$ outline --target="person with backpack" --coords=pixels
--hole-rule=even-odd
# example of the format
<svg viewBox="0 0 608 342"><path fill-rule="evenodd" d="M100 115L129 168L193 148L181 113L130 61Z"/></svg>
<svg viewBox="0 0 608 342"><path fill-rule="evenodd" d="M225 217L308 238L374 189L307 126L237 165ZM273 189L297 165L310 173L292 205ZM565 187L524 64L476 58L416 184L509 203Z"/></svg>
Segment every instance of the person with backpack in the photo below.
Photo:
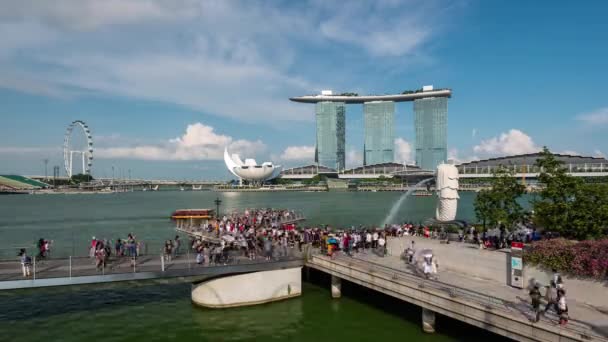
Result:
<svg viewBox="0 0 608 342"><path fill-rule="evenodd" d="M541 294L539 290L539 285L535 284L529 293L534 314L534 316L532 320L532 322L538 322L540 318L540 312Z"/></svg>
<svg viewBox="0 0 608 342"><path fill-rule="evenodd" d="M550 308L554 309L556 313L559 313L558 304L558 290L554 281L552 279L550 286L547 286L546 292L545 296L547 303L545 307L544 313L547 313Z"/></svg>

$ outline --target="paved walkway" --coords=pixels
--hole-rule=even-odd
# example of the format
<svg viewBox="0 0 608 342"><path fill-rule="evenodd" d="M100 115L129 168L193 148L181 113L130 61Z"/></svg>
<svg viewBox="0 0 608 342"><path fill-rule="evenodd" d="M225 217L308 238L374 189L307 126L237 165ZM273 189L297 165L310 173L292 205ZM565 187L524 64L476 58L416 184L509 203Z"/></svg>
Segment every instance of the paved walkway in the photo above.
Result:
<svg viewBox="0 0 608 342"><path fill-rule="evenodd" d="M97 269L95 266L95 259L83 257L68 259L50 259L37 262L35 269L36 273L35 278L40 279L68 277L92 276L116 274L147 272L158 272L162 271L162 265L160 254L156 256L152 255L138 257L134 267L130 257L111 257L104 269ZM164 261L164 268L168 271L215 267L215 266L257 264L266 262L263 257L257 257L254 261L240 255L235 255L231 257L227 263L204 265L196 263L195 254L189 254L182 254L168 262ZM19 261L0 261L0 282L29 279L33 279L34 266L31 267L32 275L28 278L23 277L21 265ZM297 249L290 249L290 253L289 257L298 257Z"/></svg>
<svg viewBox="0 0 608 342"><path fill-rule="evenodd" d="M515 315L521 315L529 318L533 317L529 296L526 290L510 287L495 281L477 278L446 270L440 268L437 283L446 285L446 291L451 286L468 290L466 297L477 296L479 301L489 303L494 306L498 306L510 311ZM574 299L568 298L568 303L570 320L566 327L591 336L595 335L608 338L608 312L583 303L578 302ZM356 253L352 258L341 254L338 258L366 262L375 267L385 268L389 271L410 275L419 276L415 269L407 264L397 256L390 256L380 257L372 253ZM548 324L553 324L559 327L556 312L550 311L546 316L541 317L541 321ZM544 303L540 308L544 309Z"/></svg>

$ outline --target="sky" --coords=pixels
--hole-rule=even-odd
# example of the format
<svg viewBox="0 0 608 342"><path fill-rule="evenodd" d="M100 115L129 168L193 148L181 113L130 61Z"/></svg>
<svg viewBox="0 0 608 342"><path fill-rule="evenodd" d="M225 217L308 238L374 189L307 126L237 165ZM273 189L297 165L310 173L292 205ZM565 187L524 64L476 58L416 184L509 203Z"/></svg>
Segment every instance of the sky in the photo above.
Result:
<svg viewBox="0 0 608 342"><path fill-rule="evenodd" d="M411 0L338 1L318 0L290 1L137 0L0 0L0 174L42 175L60 164L63 175L63 142L67 126L74 120L86 121L92 132L94 143L93 177L121 177L186 180L220 180L232 178L222 161L224 147L244 157L291 167L313 163L315 132L314 105L289 102L288 97L319 93L322 89L363 94L395 93L428 85L452 89L448 118L448 157L460 161L534 152L547 145L553 152L597 156L608 154L608 43L607 1L589 1L583 5L570 1L469 1ZM396 104L395 161L414 161L413 103L407 102ZM363 130L362 105L348 105L346 131L347 167L362 164ZM82 134L76 129L72 136L73 145L83 144Z"/></svg>

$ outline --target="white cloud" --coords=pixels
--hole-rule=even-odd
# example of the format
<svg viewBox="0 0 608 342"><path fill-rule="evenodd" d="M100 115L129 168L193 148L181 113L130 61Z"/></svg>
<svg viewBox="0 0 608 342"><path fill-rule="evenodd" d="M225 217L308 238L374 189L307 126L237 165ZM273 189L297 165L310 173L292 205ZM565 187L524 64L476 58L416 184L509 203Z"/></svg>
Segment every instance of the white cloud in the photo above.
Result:
<svg viewBox="0 0 608 342"><path fill-rule="evenodd" d="M565 150L558 153L560 154L571 155L575 155L580 156L581 154L575 151L571 150Z"/></svg>
<svg viewBox="0 0 608 342"><path fill-rule="evenodd" d="M478 129L474 128L472 130L472 138L475 138L477 134L477 130Z"/></svg>
<svg viewBox="0 0 608 342"><path fill-rule="evenodd" d="M608 107L604 107L588 113L584 113L577 116L577 120L582 121L588 124L593 125L603 125L608 124Z"/></svg>
<svg viewBox="0 0 608 342"><path fill-rule="evenodd" d="M430 2L411 2L405 3L382 1L377 2L354 2L330 3L325 5L328 13L335 13L320 23L320 31L322 35L330 39L349 44L360 46L373 56L386 56L393 57L413 54L436 33L437 28L441 26L442 22L436 14L442 11Z"/></svg>
<svg viewBox="0 0 608 342"><path fill-rule="evenodd" d="M396 162L403 163L413 163L412 158L412 151L411 144L403 138L395 138L395 147L394 158Z"/></svg>
<svg viewBox="0 0 608 342"><path fill-rule="evenodd" d="M314 162L315 147L313 146L289 146L282 153L279 158L286 161L307 161Z"/></svg>
<svg viewBox="0 0 608 342"><path fill-rule="evenodd" d="M15 147L5 146L0 148L0 154L35 154L54 153L58 153L62 151L62 149L58 147L20 147L22 146Z"/></svg>
<svg viewBox="0 0 608 342"><path fill-rule="evenodd" d="M542 149L536 145L530 136L519 130L515 129L512 129L505 133L500 134L500 136L491 138L486 140L482 140L480 144L473 147L473 151L482 155L493 156L514 155L538 152Z"/></svg>
<svg viewBox="0 0 608 342"><path fill-rule="evenodd" d="M355 51L352 56L364 66L368 63L378 65L376 58L408 55L411 59L424 54L419 51L436 33L443 22L453 14L453 7L426 1L403 3L390 1L330 3L314 0L301 4L285 6L277 2L190 0L63 0L47 1L22 0L3 2L0 16L0 86L50 96L75 96L90 92L139 98L181 105L213 115L229 117L248 122L264 120L271 123L279 121L312 121L314 117L309 106L290 103L288 97L320 90L317 79L322 79L335 60L330 60L338 51L340 61L345 47ZM354 72L350 69L346 74L331 78L350 86L347 79ZM306 60L298 60L300 50L306 50ZM316 48L328 53L310 53ZM356 51L362 47L367 54Z"/></svg>
<svg viewBox="0 0 608 342"><path fill-rule="evenodd" d="M251 157L266 150L266 145L259 140L255 141L243 140L235 140L229 136L216 133L212 127L199 123L195 123L188 125L185 133L180 137L168 140L155 145L141 145L125 147L114 147L100 148L95 150L94 154L97 158L104 159L130 159L153 160L219 160L223 158L224 147L227 147L231 153L237 153L243 156Z"/></svg>
<svg viewBox="0 0 608 342"><path fill-rule="evenodd" d="M465 163L476 160L477 160L481 159L474 155L472 156L460 156L459 150L456 148L450 148L448 151L448 160L452 160L456 165L463 163Z"/></svg>
<svg viewBox="0 0 608 342"><path fill-rule="evenodd" d="M596 148L593 152L593 156L597 157L606 158L606 156L601 150L597 149Z"/></svg>

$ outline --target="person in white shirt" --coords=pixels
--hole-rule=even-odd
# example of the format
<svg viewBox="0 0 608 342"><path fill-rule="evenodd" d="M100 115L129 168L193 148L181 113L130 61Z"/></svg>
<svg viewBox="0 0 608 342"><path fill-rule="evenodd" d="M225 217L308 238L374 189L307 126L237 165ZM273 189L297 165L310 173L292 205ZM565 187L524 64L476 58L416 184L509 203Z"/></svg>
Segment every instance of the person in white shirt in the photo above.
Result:
<svg viewBox="0 0 608 342"><path fill-rule="evenodd" d="M380 235L378 239L378 254L382 257L384 257L385 253L385 245L386 241L384 237L384 236Z"/></svg>
<svg viewBox="0 0 608 342"><path fill-rule="evenodd" d="M373 249L377 248L378 242L378 236L379 238L378 232L374 232L372 236L372 247Z"/></svg>
<svg viewBox="0 0 608 342"><path fill-rule="evenodd" d="M366 240L365 249L369 249L371 247L372 243L372 234L369 232L367 232L366 236Z"/></svg>

